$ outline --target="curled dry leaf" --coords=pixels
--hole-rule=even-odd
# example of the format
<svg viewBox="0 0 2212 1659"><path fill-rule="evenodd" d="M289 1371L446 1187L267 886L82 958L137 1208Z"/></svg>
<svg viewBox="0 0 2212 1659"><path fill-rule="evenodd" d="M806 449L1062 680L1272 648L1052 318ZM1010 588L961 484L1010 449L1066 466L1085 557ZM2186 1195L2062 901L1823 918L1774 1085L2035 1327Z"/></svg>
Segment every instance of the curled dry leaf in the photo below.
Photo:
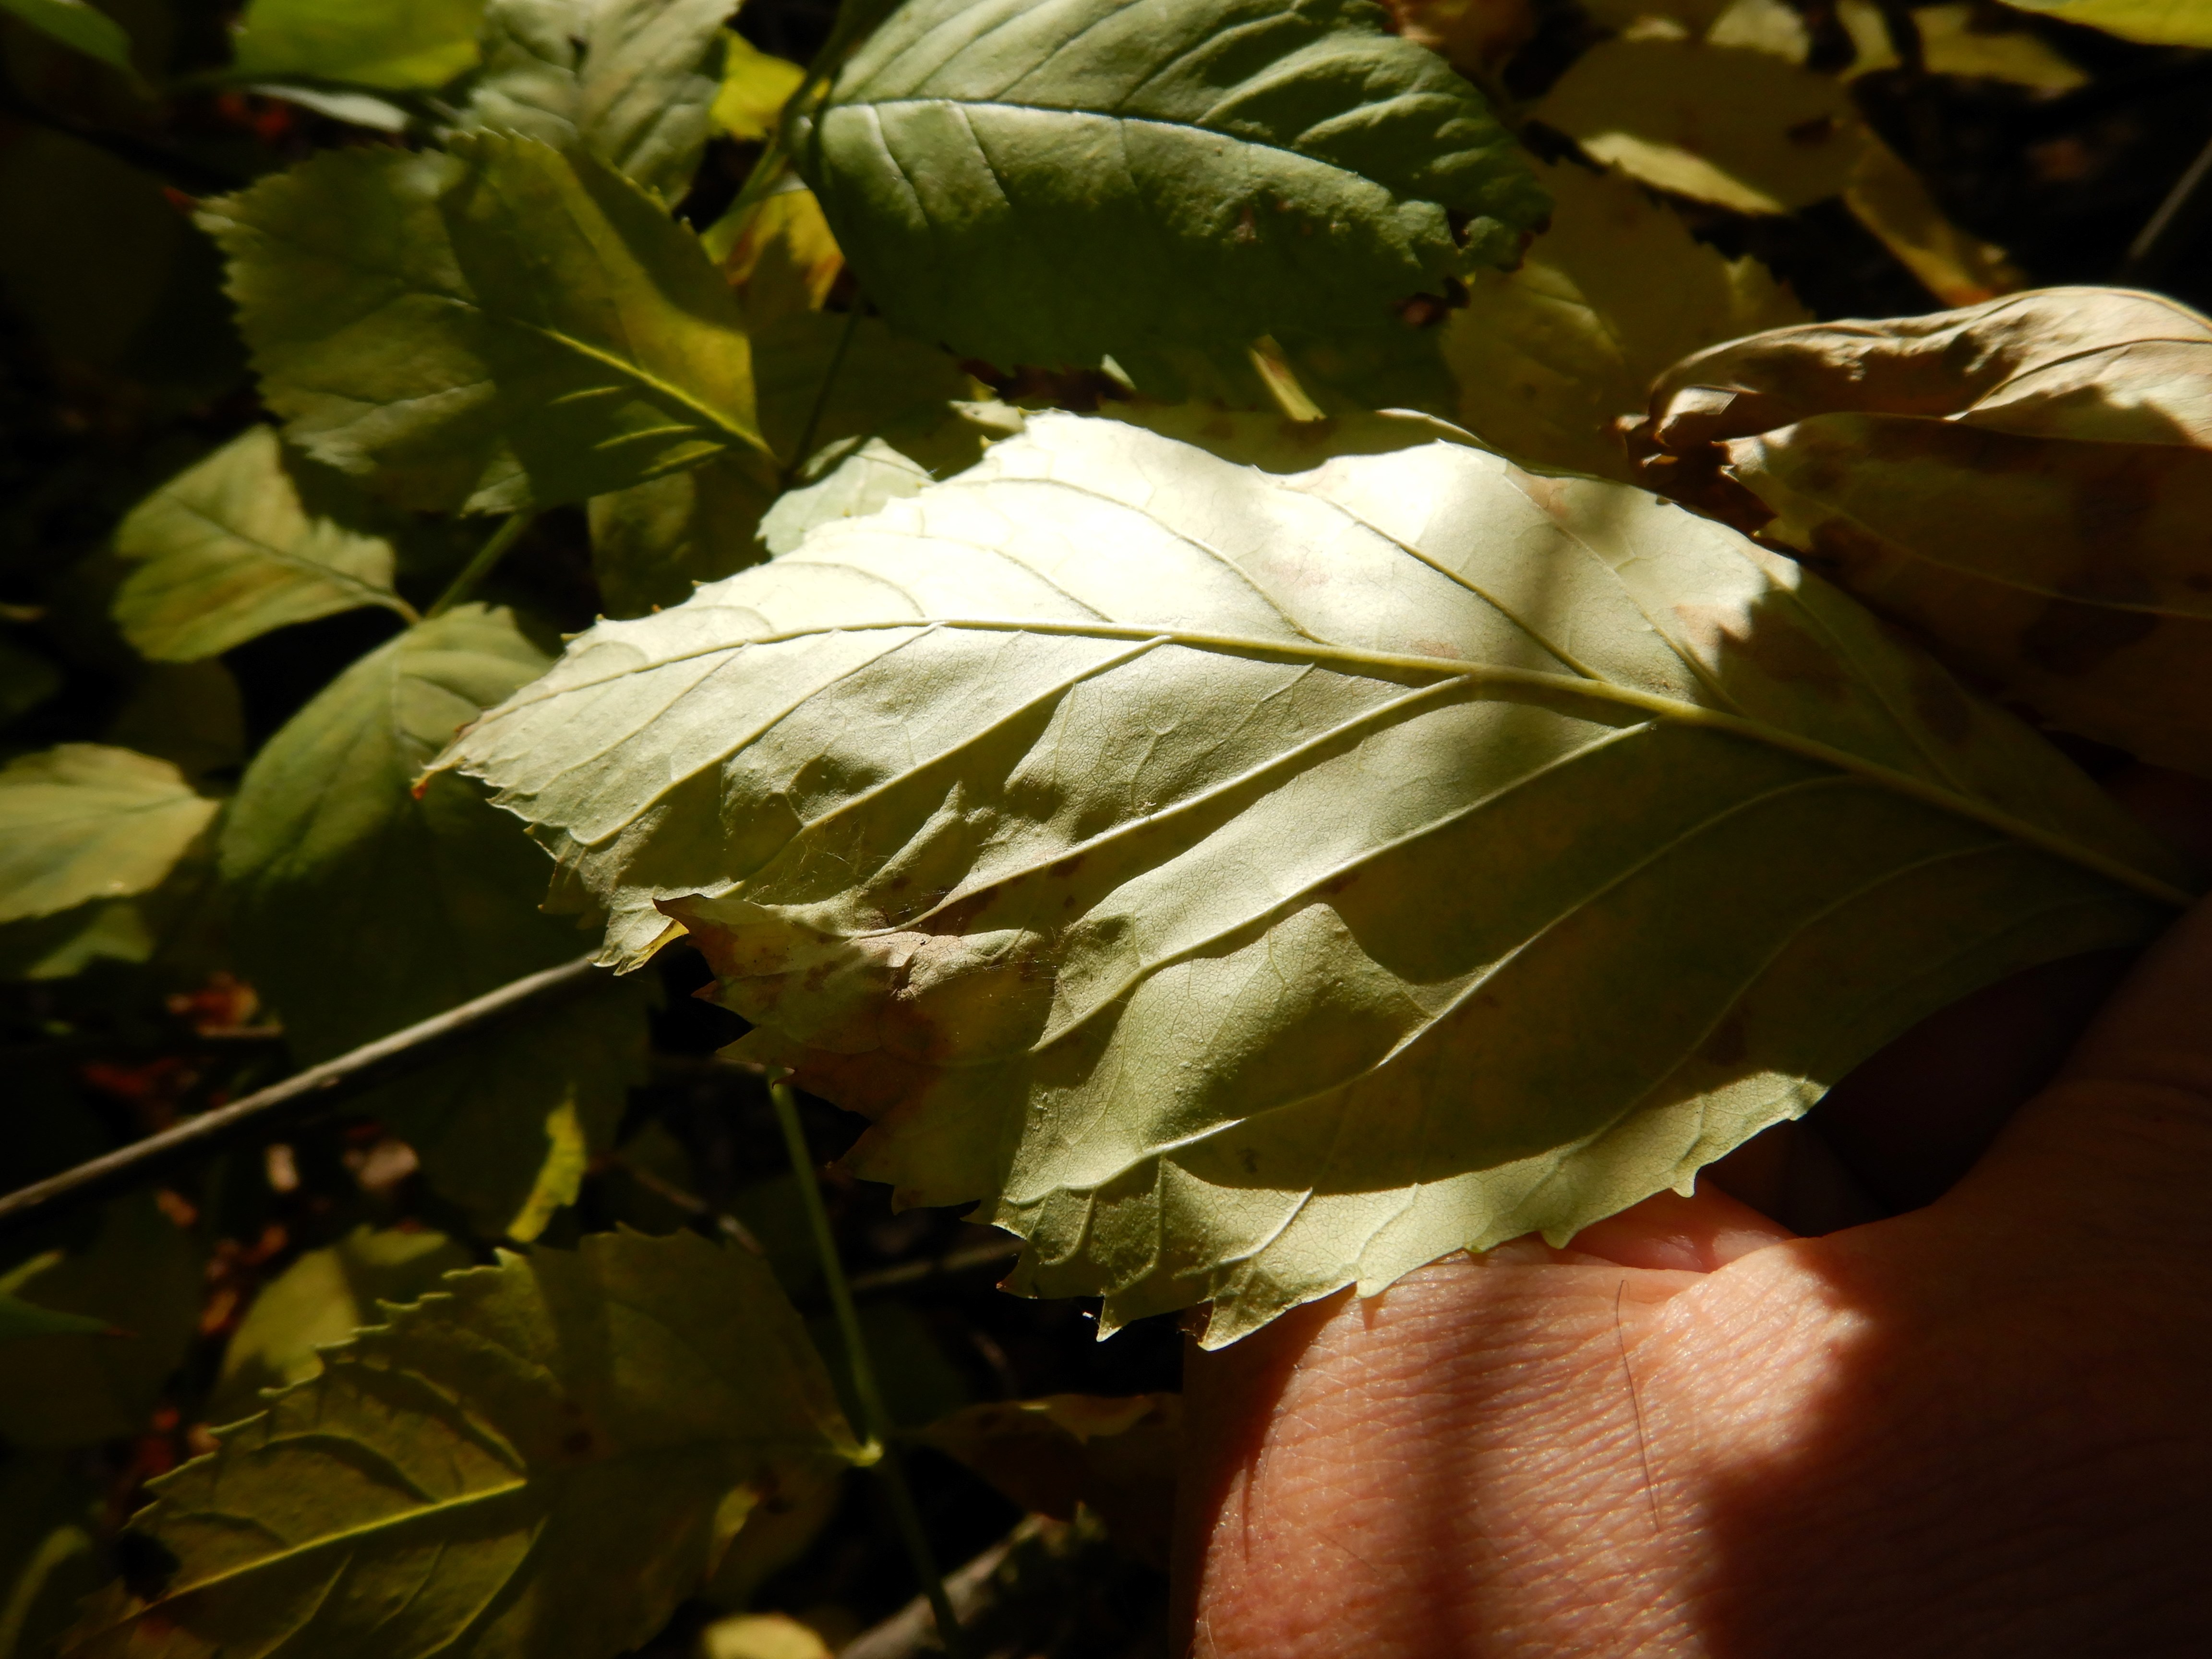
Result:
<svg viewBox="0 0 2212 1659"><path fill-rule="evenodd" d="M2190 878L2047 744L1956 684L1838 591L1729 531L1623 485L1531 476L1428 420L1345 421L1279 473L1116 422L1047 415L963 473L862 520L820 526L793 551L652 617L592 629L550 673L480 720L441 763L485 777L561 860L560 895L610 913L609 959L635 966L681 921L716 966L723 1002L757 1024L738 1051L878 1120L851 1161L911 1204L970 1202L1029 1242L1011 1283L1035 1293L1105 1295L1101 1326L1210 1299L1212 1346L1353 1281L1371 1291L1438 1255L1539 1230L1555 1239L1671 1185L1771 1122L1798 1114L1872 1047L1967 990L2028 963L2146 936Z"/></svg>
<svg viewBox="0 0 2212 1659"><path fill-rule="evenodd" d="M1649 425L1636 435L1648 481L1777 542L1935 643L1948 660L2056 724L2164 765L2212 775L2212 690L2203 674L2212 625L2212 322L2168 299L2127 290L2072 289L2031 292L1962 311L1905 319L1812 325L1757 336L1686 359L1656 386Z"/></svg>

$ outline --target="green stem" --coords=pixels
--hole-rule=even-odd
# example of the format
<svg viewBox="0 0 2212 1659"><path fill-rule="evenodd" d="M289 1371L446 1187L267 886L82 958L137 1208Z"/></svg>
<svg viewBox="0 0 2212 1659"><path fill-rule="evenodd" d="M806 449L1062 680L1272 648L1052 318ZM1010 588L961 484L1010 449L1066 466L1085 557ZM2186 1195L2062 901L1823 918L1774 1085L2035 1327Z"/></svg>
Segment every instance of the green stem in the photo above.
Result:
<svg viewBox="0 0 2212 1659"><path fill-rule="evenodd" d="M436 618L469 599L528 527L535 516L532 511L523 510L510 514L490 536L424 614L424 620Z"/></svg>
<svg viewBox="0 0 2212 1659"><path fill-rule="evenodd" d="M878 1389L799 1116L795 1097L787 1084L772 1084L769 1093L799 1189L848 1361L849 1378L866 1435L880 1455L874 1467L884 1481L897 1529L934 1614L941 1645L951 1659L967 1659L967 1647L903 1472L893 1437L894 1431Z"/></svg>
<svg viewBox="0 0 2212 1659"><path fill-rule="evenodd" d="M837 378L856 333L861 313L857 297L836 347L783 475L783 487L788 489L796 481L811 453L816 434Z"/></svg>

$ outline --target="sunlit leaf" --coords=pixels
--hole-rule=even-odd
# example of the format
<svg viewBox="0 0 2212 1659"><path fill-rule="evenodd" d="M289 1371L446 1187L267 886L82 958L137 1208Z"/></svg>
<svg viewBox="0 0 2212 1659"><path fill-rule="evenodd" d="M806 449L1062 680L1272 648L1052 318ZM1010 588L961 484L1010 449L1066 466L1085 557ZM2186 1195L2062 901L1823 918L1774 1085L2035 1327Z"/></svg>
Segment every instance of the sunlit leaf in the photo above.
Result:
<svg viewBox="0 0 2212 1659"><path fill-rule="evenodd" d="M833 1659L833 1651L813 1629L783 1613L740 1614L714 1622L699 1633L698 1659Z"/></svg>
<svg viewBox="0 0 2212 1659"><path fill-rule="evenodd" d="M484 0L251 0L240 21L234 41L234 74L246 80L303 77L395 91L439 88L476 65Z"/></svg>
<svg viewBox="0 0 2212 1659"><path fill-rule="evenodd" d="M318 1349L343 1341L357 1328L383 1322L380 1303L411 1303L434 1288L444 1273L473 1265L466 1250L436 1231L374 1231L362 1225L331 1247L308 1251L261 1289L225 1346L213 1420L244 1416L262 1408L258 1391L298 1384L320 1374L324 1365Z"/></svg>
<svg viewBox="0 0 2212 1659"><path fill-rule="evenodd" d="M1470 302L1445 325L1443 355L1457 378L1459 420L1480 438L1524 462L1634 481L1636 473L1609 428L1615 417L1640 412L1656 375L1677 360L1709 344L1804 319L1807 313L1755 259L1729 260L1692 238L1678 216L1628 179L1564 164L1540 168L1539 178L1556 202L1552 222L1515 273L1484 273L1473 284Z"/></svg>
<svg viewBox="0 0 2212 1659"><path fill-rule="evenodd" d="M1812 325L1722 347L1674 368L1654 392L1655 483L1716 458L1751 495L1742 508L1763 530L1880 608L1909 623L1967 670L2056 723L2166 765L2212 775L2212 691L2203 669L2212 643L2212 322L2168 300L2129 291L2072 289L2031 292L1966 310L1883 322Z"/></svg>
<svg viewBox="0 0 2212 1659"><path fill-rule="evenodd" d="M900 328L995 365L1089 366L1109 353L1127 364L1163 347L1236 348L1262 334L1388 324L1389 302L1512 258L1546 206L1479 94L1434 55L1385 32L1378 9L1343 0L1291 7L1267 0L916 0L899 9L841 72L826 105L800 129L798 157L866 293Z"/></svg>
<svg viewBox="0 0 2212 1659"><path fill-rule="evenodd" d="M278 1010L298 1059L318 1061L578 954L582 939L563 921L541 914L542 862L514 825L447 778L412 789L422 766L477 714L534 678L547 662L505 612L466 605L406 632L355 663L267 742L246 772L222 831L221 860L243 973ZM541 1169L556 1158L573 1198L575 1178L562 1139L580 1127L592 1149L609 1145L641 1055L644 1021L634 988L604 986L489 1032L427 1072L364 1097L358 1109L382 1119L417 1148L433 1183L495 1236L544 1211L531 1200Z"/></svg>
<svg viewBox="0 0 2212 1659"><path fill-rule="evenodd" d="M2027 963L2148 935L2185 898L2186 872L2033 732L1970 695L1837 591L1728 531L1622 485L1529 476L1425 420L1344 421L1313 471L1272 474L1115 422L1045 416L965 472L647 619L597 627L550 673L473 727L445 761L487 779L610 915L609 959L641 961L677 917L716 966L723 1003L757 1025L735 1049L877 1121L849 1161L909 1204L967 1202L1030 1242L1011 1282L1034 1293L1104 1295L1102 1325L1211 1299L1210 1344L1351 1282L1372 1291L1437 1255L1537 1231L1556 1239L1671 1185L1767 1124L1799 1114L1871 1048L1966 990Z"/></svg>
<svg viewBox="0 0 2212 1659"><path fill-rule="evenodd" d="M141 1431L197 1328L204 1279L199 1255L187 1237L143 1194L109 1205L91 1247L81 1252L42 1254L0 1278L0 1296L20 1298L54 1313L82 1315L97 1328L72 1334L30 1334L8 1343L0 1363L0 1438L21 1448L74 1447Z"/></svg>
<svg viewBox="0 0 2212 1659"><path fill-rule="evenodd" d="M150 890L164 879L220 810L216 802L197 793L174 765L126 750L102 744L69 744L12 761L0 774L0 921L52 915L95 899L125 896Z"/></svg>
<svg viewBox="0 0 2212 1659"><path fill-rule="evenodd" d="M814 193L803 188L779 190L742 215L733 209L702 234L702 244L723 264L729 280L741 295L749 320L757 327L801 310L821 309L845 263Z"/></svg>
<svg viewBox="0 0 2212 1659"><path fill-rule="evenodd" d="M1534 112L1536 119L1574 138L1589 155L1651 185L1754 215L1786 213L1843 192L1866 138L1846 93L1837 82L1757 49L1655 39L1603 41L1577 59Z"/></svg>
<svg viewBox="0 0 2212 1659"><path fill-rule="evenodd" d="M1916 8L1910 14L1920 40L1923 68L1930 73L1997 81L2051 94L2069 92L2087 84L2091 77L2027 27L2025 19L1964 3L1947 3ZM1850 71L1854 76L1899 67L1881 9L1869 0L1842 0L1837 13L1859 48Z"/></svg>
<svg viewBox="0 0 2212 1659"><path fill-rule="evenodd" d="M241 1653L374 1651L381 1659L416 1659L460 1651L523 1659L597 1659L640 1645L704 1579L759 1494L786 1468L858 1455L817 1354L763 1265L680 1232L658 1240L626 1233L587 1236L576 1253L544 1249L446 1279L444 1289L325 1354L322 1374L275 1400L267 1413L223 1431L220 1449L154 1483L156 1500L133 1524L175 1560L159 1584L106 1590L63 1647L64 1654L197 1659Z"/></svg>
<svg viewBox="0 0 2212 1659"><path fill-rule="evenodd" d="M763 143L774 129L784 106L800 84L805 73L799 65L762 52L732 32L726 34L723 78L711 108L714 125L727 137L743 143Z"/></svg>
<svg viewBox="0 0 2212 1659"><path fill-rule="evenodd" d="M659 204L590 158L515 138L483 135L456 139L454 155L356 149L329 152L208 208L204 218L232 257L233 287L270 405L289 421L288 434L310 453L410 506L495 511L584 499L736 451L757 453L750 359L732 296L690 231L669 220Z"/></svg>
<svg viewBox="0 0 2212 1659"><path fill-rule="evenodd" d="M2007 0L2008 3L2065 21L2101 29L2123 38L2150 45L2212 47L2212 8L2201 0Z"/></svg>
<svg viewBox="0 0 2212 1659"><path fill-rule="evenodd" d="M382 606L412 620L415 612L392 589L393 551L390 540L344 522L364 515L343 481L317 477L286 455L273 428L256 426L163 485L127 516L116 533L115 551L137 565L116 596L115 616L132 644L150 658L180 662L210 657L276 628L368 605Z"/></svg>
<svg viewBox="0 0 2212 1659"><path fill-rule="evenodd" d="M85 0L0 0L0 9L55 40L136 79L131 57L131 42L122 26Z"/></svg>
<svg viewBox="0 0 2212 1659"><path fill-rule="evenodd" d="M1972 305L2021 287L2022 277L2001 249L1952 224L1920 178L1885 143L1869 135L1844 194L1846 206L1937 299L1950 306Z"/></svg>
<svg viewBox="0 0 2212 1659"><path fill-rule="evenodd" d="M712 129L711 112L721 90L728 0L489 0L485 8L486 66L463 118L466 127L520 134L556 148L577 145L670 202L682 195Z"/></svg>

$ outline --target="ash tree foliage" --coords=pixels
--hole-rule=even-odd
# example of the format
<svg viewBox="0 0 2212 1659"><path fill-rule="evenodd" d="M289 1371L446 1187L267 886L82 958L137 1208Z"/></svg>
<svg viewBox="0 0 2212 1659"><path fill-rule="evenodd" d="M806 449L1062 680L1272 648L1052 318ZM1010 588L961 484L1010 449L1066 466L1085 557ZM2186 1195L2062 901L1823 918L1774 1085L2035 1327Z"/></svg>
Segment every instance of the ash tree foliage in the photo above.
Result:
<svg viewBox="0 0 2212 1659"><path fill-rule="evenodd" d="M2034 289L1874 129L1854 88L1894 69L2057 94L2090 82L2092 28L2185 64L2212 33L2195 0L2024 0L2015 14L1743 0L1589 0L1533 82L1521 55L1547 10L1403 0L848 0L805 64L737 33L730 0L249 0L210 63L188 46L194 8L0 0L35 125L0 135L0 211L82 248L58 192L97 204L102 279L80 295L0 254L9 306L64 357L146 388L175 440L105 491L98 550L0 637L0 709L33 732L84 659L112 678L98 728L9 746L0 774L0 970L40 994L151 996L256 1057L222 1075L108 1068L138 1133L589 951L608 971L354 1101L318 1234L224 1232L240 1180L301 1183L291 1147L9 1241L0 1291L0 1658L344 1652L597 1659L647 1644L684 1606L733 1614L834 1523L845 1472L875 1464L925 1583L933 1572L890 1439L913 1430L1030 1507L1159 1558L1176 1419L1171 1395L889 1412L866 1354L918 1352L915 1323L854 1316L790 1096L775 1096L799 1169L705 1204L674 1140L626 1109L653 1072L660 969L687 951L745 1031L719 1064L866 1117L845 1173L1015 1236L1014 1292L1098 1298L1098 1331L1199 1307L1216 1347L1306 1302L1532 1232L1559 1243L1790 1119L1917 1020L2014 971L2153 938L2204 880L2082 769L2088 751L2210 776L2212 321L2148 292ZM1823 215L1885 258L1929 314L1823 321L1745 246ZM75 1109L66 1046L30 1063L14 1185L91 1157L116 1137ZM247 111L278 139L195 148L145 111ZM718 1624L721 1652L826 1650L821 1632L761 1615ZM240 687L302 639L314 659L275 717ZM167 1444L101 1481L89 1450ZM408 1180L404 1224L358 1200Z"/></svg>

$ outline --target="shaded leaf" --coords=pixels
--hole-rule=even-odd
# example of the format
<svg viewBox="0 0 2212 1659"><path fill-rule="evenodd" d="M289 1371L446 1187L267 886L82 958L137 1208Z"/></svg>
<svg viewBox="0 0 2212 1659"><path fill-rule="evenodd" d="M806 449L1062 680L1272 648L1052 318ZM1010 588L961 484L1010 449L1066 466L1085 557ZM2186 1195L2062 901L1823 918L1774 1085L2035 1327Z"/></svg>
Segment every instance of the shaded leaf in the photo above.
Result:
<svg viewBox="0 0 2212 1659"><path fill-rule="evenodd" d="M391 541L342 522L351 491L310 476L286 457L274 428L257 425L156 489L126 517L116 533L115 551L137 565L117 595L114 615L131 643L149 658L181 662L211 657L275 629L368 605L382 606L412 622L416 612L392 590L393 551Z"/></svg>
<svg viewBox="0 0 2212 1659"><path fill-rule="evenodd" d="M757 562L763 555L755 533L776 493L753 469L720 460L592 498L588 507L592 567L604 615L628 618L682 602L699 583L722 578Z"/></svg>
<svg viewBox="0 0 2212 1659"><path fill-rule="evenodd" d="M1515 273L1483 273L1473 284L1470 302L1444 325L1443 353L1457 380L1459 420L1485 441L1528 464L1635 481L1636 473L1610 429L1614 418L1640 411L1656 377L1678 359L1705 345L1805 319L1804 309L1753 258L1729 260L1692 238L1679 217L1627 179L1564 164L1538 170L1556 205L1552 222Z"/></svg>
<svg viewBox="0 0 2212 1659"><path fill-rule="evenodd" d="M1259 471L1119 422L1042 416L969 471L652 617L582 635L552 672L475 726L443 762L488 779L610 917L608 959L636 963L678 919L715 964L722 1002L758 1024L735 1050L876 1120L849 1161L908 1205L967 1202L1030 1242L1010 1282L1033 1293L1105 1295L1101 1326L1210 1299L1217 1346L1297 1303L1534 1230L1555 1239L1670 1185L1769 1123L1800 1114L1861 1056L1932 1009L2024 964L2147 935L2183 900L2186 873L2047 744L1893 639L1848 598L1729 531L1620 485L1533 477L1419 419L1345 421L1338 441L1370 450L1291 475Z"/></svg>
<svg viewBox="0 0 2212 1659"><path fill-rule="evenodd" d="M462 125L471 129L516 133L561 149L577 145L670 202L683 195L711 131L711 111L721 92L728 0L488 0L484 74L472 93Z"/></svg>
<svg viewBox="0 0 2212 1659"><path fill-rule="evenodd" d="M46 701L61 689L60 672L46 655L0 637L0 723L6 723Z"/></svg>
<svg viewBox="0 0 2212 1659"><path fill-rule="evenodd" d="M763 52L733 32L726 32L723 77L710 109L714 124L725 135L741 143L764 143L775 129L783 107L802 82L805 71L799 65Z"/></svg>
<svg viewBox="0 0 2212 1659"><path fill-rule="evenodd" d="M2201 0L2007 0L2007 3L2072 23L2100 29L2128 40L2152 45L2212 47L2212 9Z"/></svg>
<svg viewBox="0 0 2212 1659"><path fill-rule="evenodd" d="M123 72L135 81L137 76L131 62L130 39L119 23L83 0L0 0L0 9L64 45Z"/></svg>
<svg viewBox="0 0 2212 1659"><path fill-rule="evenodd" d="M266 743L246 773L222 832L221 862L243 973L279 1011L298 1060L314 1063L577 954L581 940L565 921L539 913L543 863L517 828L451 779L433 780L418 795L412 787L423 764L477 713L536 677L547 661L505 611L465 605L403 634L352 665ZM593 1150L611 1145L626 1090L642 1060L641 986L604 986L489 1031L426 1072L363 1097L358 1109L382 1119L417 1149L437 1189L467 1207L486 1232L522 1237L550 1213L538 1181L549 1166L574 1195L577 1134Z"/></svg>
<svg viewBox="0 0 2212 1659"><path fill-rule="evenodd" d="M46 1309L9 1294L0 1293L0 1342L9 1342L36 1336L108 1334L114 1328L100 1318Z"/></svg>
<svg viewBox="0 0 2212 1659"><path fill-rule="evenodd" d="M996 365L1089 366L1110 353L1127 363L1164 347L1234 348L1263 334L1388 324L1388 303L1487 264L1508 263L1546 206L1479 94L1432 54L1386 33L1379 9L1340 0L1286 8L1274 0L914 0L896 11L839 74L825 105L799 128L798 157L865 289L899 328Z"/></svg>
<svg viewBox="0 0 2212 1659"><path fill-rule="evenodd" d="M210 773L226 772L243 763L247 746L243 704L236 681L224 664L214 660L148 665L131 686L106 733L107 741L173 763L195 781Z"/></svg>
<svg viewBox="0 0 2212 1659"><path fill-rule="evenodd" d="M1918 175L1879 138L1868 135L1843 196L1847 207L1936 298L1950 307L1974 304L2019 288L2023 279L2001 248L1964 231L1948 220Z"/></svg>
<svg viewBox="0 0 2212 1659"><path fill-rule="evenodd" d="M504 511L586 498L736 451L758 451L750 351L725 283L689 230L670 221L656 203L592 160L521 139L482 135L456 139L453 155L366 149L329 152L207 208L203 218L232 258L232 287L270 407L288 420L288 434L309 453L410 506Z"/></svg>
<svg viewBox="0 0 2212 1659"><path fill-rule="evenodd" d="M1843 192L1867 138L1844 90L1835 82L1757 49L1652 39L1602 41L1577 59L1534 112L1534 118L1574 138L1590 156L1654 185L1753 215L1787 213Z"/></svg>
<svg viewBox="0 0 2212 1659"><path fill-rule="evenodd" d="M234 74L240 79L278 79L298 76L394 91L439 88L476 65L484 0L251 0L240 20L234 43Z"/></svg>
<svg viewBox="0 0 2212 1659"><path fill-rule="evenodd" d="M1923 67L1929 73L1997 81L2051 94L2070 92L2087 84L2090 76L2033 32L2022 18L1965 3L1946 3L1917 8L1911 14L1920 39ZM1850 71L1855 76L1899 66L1880 10L1870 0L1843 0L1838 13L1860 49Z"/></svg>
<svg viewBox="0 0 2212 1659"><path fill-rule="evenodd" d="M0 921L53 915L93 900L143 893L160 884L217 814L219 804L196 793L175 765L126 750L102 744L67 744L11 762L0 774Z"/></svg>
<svg viewBox="0 0 2212 1659"><path fill-rule="evenodd" d="M1700 495L1701 503L1754 526L1930 640L1959 665L2056 723L2166 766L2212 775L2212 690L2202 669L2212 643L2212 552L2203 532L2212 495L2212 322L2168 300L2120 290L2039 290L1958 312L1883 322L1813 325L1739 342L1676 365L1654 391L1655 482L1690 493L1716 460L1751 498Z"/></svg>
<svg viewBox="0 0 2212 1659"><path fill-rule="evenodd" d="M1177 1472L1182 1459L1181 1396L1169 1392L1118 1398L1061 1394L1037 1399L971 1406L930 1425L919 1437L981 1475L1025 1510L1072 1521L1079 1503L1096 1510L1118 1544L1164 1571L1168 1563Z"/></svg>
<svg viewBox="0 0 2212 1659"><path fill-rule="evenodd" d="M77 1446L141 1432L197 1328L203 1284L200 1256L188 1237L143 1194L109 1204L89 1249L41 1255L0 1277L0 1293L57 1313L81 1315L97 1324L97 1331L27 1336L8 1343L0 1366L0 1438L20 1449Z"/></svg>
<svg viewBox="0 0 2212 1659"><path fill-rule="evenodd" d="M52 1452L28 1454L16 1452L0 1463L0 1659L40 1659L73 1620L76 1603L106 1576L94 1532L101 1517L104 1497L73 1457Z"/></svg>
<svg viewBox="0 0 2212 1659"><path fill-rule="evenodd" d="M437 1231L373 1231L364 1224L332 1246L307 1252L259 1291L226 1346L211 1413L216 1422L259 1410L259 1391L299 1384L320 1374L324 1365L318 1349L343 1341L360 1328L384 1322L379 1304L410 1303L435 1288L443 1274L472 1266L468 1252Z"/></svg>
<svg viewBox="0 0 2212 1659"><path fill-rule="evenodd" d="M220 1449L154 1483L156 1500L132 1525L177 1559L159 1595L142 1601L120 1586L104 1592L63 1649L68 1655L208 1656L243 1652L359 1650L400 1659L455 1651L542 1659L592 1659L638 1645L704 1580L761 1488L785 1468L859 1455L811 1344L761 1264L680 1232L658 1240L627 1234L587 1236L576 1253L545 1249L447 1278L444 1289L326 1354L321 1375L277 1398L265 1414L222 1432Z"/></svg>

